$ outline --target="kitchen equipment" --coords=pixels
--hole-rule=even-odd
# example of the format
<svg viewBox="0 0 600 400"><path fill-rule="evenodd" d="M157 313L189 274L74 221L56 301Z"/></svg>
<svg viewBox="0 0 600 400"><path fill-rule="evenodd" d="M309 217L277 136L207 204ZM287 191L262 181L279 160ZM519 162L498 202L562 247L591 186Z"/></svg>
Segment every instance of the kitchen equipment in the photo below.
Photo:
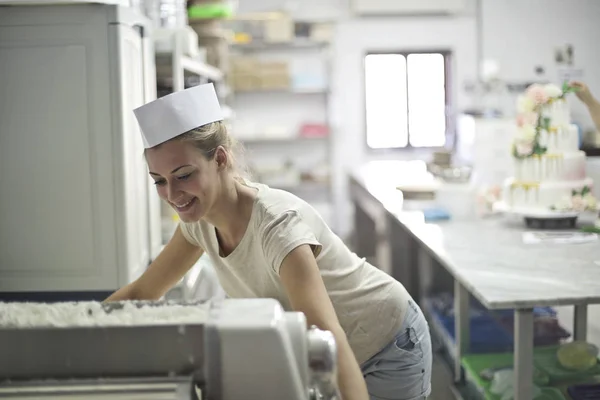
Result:
<svg viewBox="0 0 600 400"><path fill-rule="evenodd" d="M160 201L143 156L143 142L132 110L156 98L156 70L151 21L133 9L116 5L67 2L59 4L15 3L0 10L0 85L9 96L0 96L0 166L4 182L11 182L12 190L0 190L0 293L2 297L73 299L103 299L115 290L137 279L158 254L162 245ZM35 174L35 182L27 185L17 184L21 174L8 166L21 164L27 158L29 171L52 171L52 175Z"/></svg>
<svg viewBox="0 0 600 400"><path fill-rule="evenodd" d="M5 399L20 398L60 398L78 395L84 398L108 398L213 399L217 400L266 399L306 400L312 398L339 399L336 383L336 348L332 333L307 326L303 313L284 311L279 303L272 299L226 299L191 303L155 302L122 302L102 304L96 302L44 305L44 315L52 314L56 323L35 324L31 317L40 313L35 304L10 305L0 303L0 333L0 371L0 397Z"/></svg>

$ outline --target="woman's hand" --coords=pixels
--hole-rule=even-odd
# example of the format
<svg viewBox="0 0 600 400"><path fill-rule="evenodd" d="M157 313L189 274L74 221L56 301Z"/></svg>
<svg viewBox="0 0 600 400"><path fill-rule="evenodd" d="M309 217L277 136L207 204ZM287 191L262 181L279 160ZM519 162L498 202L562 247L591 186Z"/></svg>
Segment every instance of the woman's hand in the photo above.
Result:
<svg viewBox="0 0 600 400"><path fill-rule="evenodd" d="M588 105L594 102L594 98L586 84L580 81L572 81L571 80L570 85L578 90L575 93L578 98L584 103Z"/></svg>
<svg viewBox="0 0 600 400"><path fill-rule="evenodd" d="M586 84L582 82L578 81L571 81L570 85L578 89L575 93L580 100L584 103L593 121L597 131L600 132L600 102L594 98L591 92Z"/></svg>
<svg viewBox="0 0 600 400"><path fill-rule="evenodd" d="M181 227L178 226L172 238L155 260L150 265L144 273L135 281L119 289L106 299L105 302L132 300L158 300L186 274L202 255L204 251L200 248L189 243L181 231Z"/></svg>

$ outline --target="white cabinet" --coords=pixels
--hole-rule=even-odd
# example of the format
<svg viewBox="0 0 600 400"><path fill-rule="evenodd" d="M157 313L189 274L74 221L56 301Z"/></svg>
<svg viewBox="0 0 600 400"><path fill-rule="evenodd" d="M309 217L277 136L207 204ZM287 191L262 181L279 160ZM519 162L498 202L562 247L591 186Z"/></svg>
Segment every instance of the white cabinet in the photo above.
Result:
<svg viewBox="0 0 600 400"><path fill-rule="evenodd" d="M0 7L0 292L60 292L65 294L79 292L79 298L90 292L100 296L131 281L145 269L160 247L160 206L147 172L139 130L132 109L156 97L154 54L145 19L128 9L102 4L79 4L75 5L21 6Z"/></svg>

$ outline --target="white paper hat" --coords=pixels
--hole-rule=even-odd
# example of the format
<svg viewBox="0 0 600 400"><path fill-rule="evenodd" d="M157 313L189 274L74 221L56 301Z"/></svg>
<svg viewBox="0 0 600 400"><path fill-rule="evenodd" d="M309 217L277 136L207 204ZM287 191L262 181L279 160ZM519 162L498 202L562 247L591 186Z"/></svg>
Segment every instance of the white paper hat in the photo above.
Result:
<svg viewBox="0 0 600 400"><path fill-rule="evenodd" d="M213 84L212 83L195 86L182 91L178 91L157 99L133 110L141 130L145 148L150 148L167 141L192 129L214 122L223 120L223 115Z"/></svg>

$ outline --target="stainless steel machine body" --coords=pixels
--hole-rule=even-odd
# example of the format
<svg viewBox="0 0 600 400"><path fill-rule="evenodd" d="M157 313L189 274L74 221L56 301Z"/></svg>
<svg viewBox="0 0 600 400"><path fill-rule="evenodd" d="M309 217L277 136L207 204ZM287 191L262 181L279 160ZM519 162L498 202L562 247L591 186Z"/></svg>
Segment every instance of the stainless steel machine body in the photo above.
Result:
<svg viewBox="0 0 600 400"><path fill-rule="evenodd" d="M186 307L206 307L207 320L195 322L125 325L113 324L102 326L0 326L0 398L123 399L209 399L213 400L266 399L306 400L311 398L334 399L339 397L335 379L337 359L335 343L331 333L312 327L307 329L305 315L295 312L285 312L277 301L269 299L253 299L243 300L228 299L201 303L186 303ZM102 304L106 313L118 312L123 303ZM165 302L138 302L137 307L165 307ZM3 310L0 304L0 322Z"/></svg>

